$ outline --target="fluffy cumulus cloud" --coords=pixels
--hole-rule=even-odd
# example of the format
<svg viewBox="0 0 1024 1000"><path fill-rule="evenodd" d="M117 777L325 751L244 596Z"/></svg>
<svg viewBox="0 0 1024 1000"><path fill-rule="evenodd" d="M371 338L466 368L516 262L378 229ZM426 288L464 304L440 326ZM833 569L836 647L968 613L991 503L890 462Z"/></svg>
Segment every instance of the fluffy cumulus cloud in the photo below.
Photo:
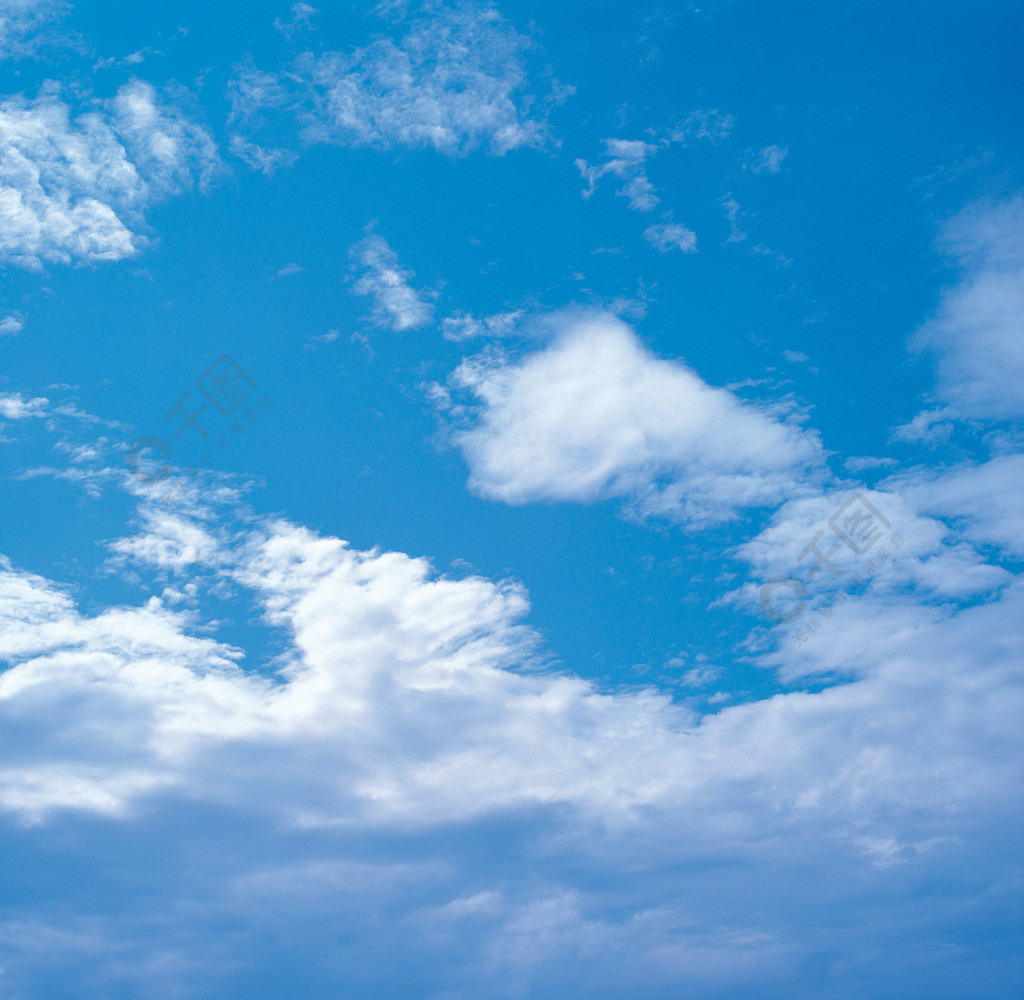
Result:
<svg viewBox="0 0 1024 1000"><path fill-rule="evenodd" d="M19 393L0 393L0 418L8 420L18 420L45 415L47 411L48 400L44 398L27 398Z"/></svg>
<svg viewBox="0 0 1024 1000"><path fill-rule="evenodd" d="M16 912L0 908L0 948L7 987L17 996L46 971L89 966L91 992L141 991L159 968L164 993L210 988L294 990L295 968L303 968L303 990L357 989L368 980L396 992L428 977L450 995L647 996L786 997L814 966L820 995L906 996L908 983L942 998L1001 990L988 952L1020 896L1012 859L1022 808L1005 790L1020 786L1024 756L1024 590L993 552L1019 559L1019 455L893 474L874 490L793 488L765 531L736 553L756 585L809 568L801 553L813 538L844 578L822 566L808 578L800 620L766 622L753 592L746 601L762 623L749 642L753 662L779 678L779 693L761 699L736 692L704 715L652 688L605 690L572 672L552 670L541 636L528 625L529 596L517 581L438 574L426 560L393 551L364 551L286 520L259 517L224 489L196 487L171 504L156 504L157 487L110 475L102 441L72 453L76 467L130 486L138 506L134 527L107 538L108 571L152 596L80 602L71 587L0 559L0 809L21 831L0 824L0 842L32 866L53 858L70 831L99 869L131 873L132 892L113 908L110 878L23 888ZM602 475L567 489L583 500L624 479L641 492L729 460L754 474L744 434L757 440L763 474L818 462L818 445L786 422L705 384L681 364L655 359L617 319L575 316L520 361L471 359L492 406L544 416L516 439L544 470L550 448L590 462ZM836 601L866 558L817 536L851 501L885 520L875 575ZM27 433L60 434L47 400L4 394L0 411ZM523 436L563 426L551 393L590 434L572 441ZM239 614L254 623L242 641L222 634ZM731 688L722 670L705 670L691 682ZM650 409L674 442L651 440ZM622 462L624 452L645 456L642 475ZM696 426L668 419L670 399Z"/></svg>
<svg viewBox="0 0 1024 1000"><path fill-rule="evenodd" d="M968 418L1005 419L1024 416L1024 396L1019 389L1024 382L1024 199L1019 195L1006 201L976 204L962 211L944 228L940 244L960 270L960 280L947 290L935 315L918 333L914 346L931 352L938 361L938 395L947 408L940 415Z"/></svg>
<svg viewBox="0 0 1024 1000"><path fill-rule="evenodd" d="M471 425L455 430L454 437L471 469L470 488L487 497L515 504L540 501L593 501L609 497L629 498L639 512L699 523L727 519L743 507L777 503L819 473L823 457L818 440L778 409L746 403L729 391L710 386L684 364L654 357L626 324L607 314L556 318L552 343L515 361L494 352L466 360L456 372L452 383L476 397L467 417Z"/></svg>
<svg viewBox="0 0 1024 1000"><path fill-rule="evenodd" d="M403 34L397 39L381 37L366 46L346 52L304 53L282 74L271 74L243 65L232 87L235 121L250 128L264 113L285 110L298 117L306 141L382 147L403 146L431 148L449 155L462 155L483 146L498 155L520 147L543 146L550 138L541 101L533 94L524 58L532 45L491 6L471 3L454 4L426 3L410 19L395 5L381 5L380 11L390 12ZM236 142L240 151L258 161L255 142L240 126Z"/></svg>
<svg viewBox="0 0 1024 1000"><path fill-rule="evenodd" d="M195 977L226 975L238 958L226 940L211 952L201 941L245 913L244 949L259 978L296 959L334 984L432 974L463 990L564 997L570 979L600 998L686 988L697 995L741 997L762 986L779 998L799 971L835 952L886 956L885 969L943 996L988 977L983 946L964 945L963 926L997 927L1012 904L1013 871L1001 863L1021 810L1003 791L1020 783L1024 595L1015 583L979 606L929 605L895 593L848 602L832 618L833 639L762 657L784 671L845 677L822 691L794 690L699 717L655 691L604 693L582 678L543 669L523 587L512 581L439 577L426 562L397 552L361 551L288 522L233 516L212 498L161 512L142 496L137 531L111 543L116 565L163 586L163 597L84 611L65 589L6 560L0 563L0 808L33 828L33 843L83 812L125 827L94 854L122 866L126 851L170 851L183 828L203 850L176 860L203 876L189 888L148 865L123 921L110 911L46 910L0 925L8 983L85 951L101 958L103 988L145 981L159 961L168 990ZM212 636L205 602L216 593L257 611L280 640L265 660ZM165 940L148 925L166 908L195 914L197 932ZM900 996L865 960L842 973L886 998ZM882 901L900 927L899 959L870 915ZM961 869L968 843L992 847L992 863ZM232 813L259 819L240 852ZM935 886L923 915L917 887L922 878ZM822 996L836 996L832 970L821 973ZM962 942L952 963L945 942ZM951 888L940 876L960 872Z"/></svg>
<svg viewBox="0 0 1024 1000"><path fill-rule="evenodd" d="M828 758L856 757L855 744L833 746L826 719L867 716L873 705L900 694L899 658L914 658L913 690L938 677L942 635L958 636L962 656L993 616L1011 615L1022 599L1017 587L991 608L960 616L903 608L902 628L866 637L871 622L848 606L833 627L861 636L841 663L819 645L823 671L844 667L866 682L859 697L841 689L819 696L801 694L736 708L701 722L657 693L606 696L578 677L527 672L539 641L520 621L529 607L516 583L437 577L426 562L400 553L361 552L286 522L270 522L218 542L202 514L144 509L139 533L111 544L120 562L212 587L219 581L249 592L269 625L288 636L288 648L271 667L277 679L244 664L244 651L195 633L201 620L154 597L143 605L82 614L63 590L6 562L0 566L0 655L9 667L0 678L0 699L11 740L27 715L47 720L45 740L4 750L0 805L38 821L59 808L122 813L141 797L179 782L217 801L273 784L272 802L298 822L328 824L343 818L422 825L473 819L507 807L568 803L595 817L629 819L635 806L690 806L737 776L773 778L777 800L794 802L819 780L855 781L852 775L812 778L813 761L829 744ZM1019 628L1005 635L1008 655L992 673L1011 671L1022 637ZM979 676L975 665L946 679L941 698ZM723 753L736 745L760 745L768 760ZM887 718L873 725L894 740L908 720ZM1015 738L1008 704L1000 710L1002 739ZM715 814L704 814L688 827L718 831ZM928 802L932 793L919 787L914 799ZM955 796L973 797L966 781ZM299 773L315 759L314 777ZM841 794L830 807L845 810ZM279 754L277 773L266 767Z"/></svg>
<svg viewBox="0 0 1024 1000"><path fill-rule="evenodd" d="M0 319L0 336L9 335L16 335L24 329L25 316L20 313L12 313Z"/></svg>
<svg viewBox="0 0 1024 1000"><path fill-rule="evenodd" d="M433 304L407 282L414 275L400 267L397 254L382 237L370 231L367 236L352 247L350 253L357 276L352 289L357 295L370 297L373 305L370 318L376 325L399 332L426 326L433 319Z"/></svg>
<svg viewBox="0 0 1024 1000"><path fill-rule="evenodd" d="M0 101L0 261L38 268L43 262L86 263L116 260L135 254L143 244L144 211L154 200L178 193L207 178L218 162L215 147L206 129L189 119L167 95L160 94L148 83L133 81L122 87L114 98L76 116L56 85L46 85L34 100L17 95Z"/></svg>
<svg viewBox="0 0 1024 1000"><path fill-rule="evenodd" d="M274 797L295 822L333 823L343 817L433 824L476 817L511 806L571 801L588 810L619 808L654 794L665 778L656 774L639 786L628 764L637 732L652 722L661 730L686 717L662 698L648 694L614 699L599 694L578 678L523 675L533 659L537 636L518 623L529 606L517 584L437 578L427 563L398 553L355 552L343 543L281 522L232 538L233 553L218 544L202 520L149 510L138 534L112 543L118 564L144 568L247 588L262 607L268 624L289 636L291 648L276 665L277 680L241 668L242 651L190 632L198 621L154 598L140 608L116 608L90 617L77 611L68 596L43 579L0 564L0 657L11 667L0 676L0 702L10 722L32 704L49 714L48 739L31 754L5 747L6 768L0 774L0 805L36 821L56 809L81 809L118 814L152 791L180 782L214 797L236 797L235 782L272 781L271 758L281 752L294 763L285 767ZM327 782L319 792L300 776L304 757ZM554 745L577 747L560 761L550 751ZM109 711L107 731L98 739L99 716ZM602 747L596 760L590 728ZM15 740L17 728L7 724L2 730ZM304 789L286 790L296 780Z"/></svg>

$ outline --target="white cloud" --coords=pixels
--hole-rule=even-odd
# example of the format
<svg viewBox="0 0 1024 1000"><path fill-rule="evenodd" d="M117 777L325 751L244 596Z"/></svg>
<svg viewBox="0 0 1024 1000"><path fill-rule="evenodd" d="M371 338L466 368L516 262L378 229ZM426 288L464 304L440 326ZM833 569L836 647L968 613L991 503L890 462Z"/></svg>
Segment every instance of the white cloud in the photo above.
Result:
<svg viewBox="0 0 1024 1000"><path fill-rule="evenodd" d="M801 609L818 610L833 603L841 593L882 613L900 615L915 604L928 600L979 600L997 595L1012 579L1010 572L988 560L976 547L971 536L953 530L949 524L929 514L938 507L923 502L920 490L902 476L893 476L874 489L834 489L789 500L776 511L766 529L736 549L736 555L750 565L752 579L724 600L748 607L768 625ZM852 516L855 527L845 536L842 528ZM807 613L802 621L815 617Z"/></svg>
<svg viewBox="0 0 1024 1000"><path fill-rule="evenodd" d="M317 9L305 2L293 3L290 9L291 17L290 21L283 21L279 18L275 18L274 27L290 40L298 31L309 28L312 17L318 13Z"/></svg>
<svg viewBox="0 0 1024 1000"><path fill-rule="evenodd" d="M792 263L792 259L788 257L781 251L760 244L753 246L751 254L762 256L774 261L778 266L787 267Z"/></svg>
<svg viewBox="0 0 1024 1000"><path fill-rule="evenodd" d="M137 536L116 542L113 549L140 569L180 572L208 587L218 579L254 593L270 626L285 631L291 646L272 679L239 669L241 650L188 634L197 621L152 599L142 608L113 608L89 618L78 613L66 593L39 578L0 564L0 656L11 665L0 677L0 712L43 713L46 733L0 773L0 804L38 819L59 806L120 813L141 795L188 780L192 794L232 802L242 793L307 824L359 818L366 822L450 823L512 806L564 802L608 819L628 817L634 804L687 810L704 801L686 836L722 835L731 823L729 782L742 781L746 822L769 822L762 835L792 824L790 809L843 835L893 833L890 798L907 794L903 839L922 807L940 824L952 802L963 808L985 794L966 774L957 782L935 771L936 753L952 762L971 752L967 727L943 733L943 717L966 687L982 684L968 711L987 720L985 740L1021 740L1003 686L1022 669L1019 660L971 648L996 620L1012 621L1024 594L1012 589L999 604L958 614L900 605L898 630L874 607L875 622L852 613L832 624L859 641L800 654L819 657L822 670L851 669L863 684L812 694L798 693L730 709L700 722L653 691L603 696L578 677L522 673L538 640L517 622L528 609L525 594L515 583L436 578L427 563L398 553L363 552L282 522L247 529L230 547L213 544L205 528L180 516L149 514ZM905 758L897 770L862 751L873 743ZM1021 643L1020 617L1003 641ZM197 560L214 575L210 581L193 573ZM711 683L715 673L703 670L693 683Z"/></svg>
<svg viewBox="0 0 1024 1000"><path fill-rule="evenodd" d="M931 446L946 442L955 429L954 421L956 414L950 407L940 407L919 412L907 423L893 428L890 439L912 443L921 443Z"/></svg>
<svg viewBox="0 0 1024 1000"><path fill-rule="evenodd" d="M306 349L315 350L320 346L332 343L336 341L341 333L336 329L332 329L323 334L311 337L304 346Z"/></svg>
<svg viewBox="0 0 1024 1000"><path fill-rule="evenodd" d="M892 483L915 502L921 510L956 522L963 536L977 546L996 546L1008 555L1017 558L1024 556L1024 512L1020 500L1024 492L1024 454L1003 454L979 464L966 463L944 470L918 469L882 484L887 487Z"/></svg>
<svg viewBox="0 0 1024 1000"><path fill-rule="evenodd" d="M24 329L25 316L20 313L12 313L0 319L0 336L9 335L16 335Z"/></svg>
<svg viewBox="0 0 1024 1000"><path fill-rule="evenodd" d="M599 166L592 166L582 159L576 159L575 164L589 186L583 192L583 198L590 198L601 178L608 175L618 178L622 182L615 194L628 198L631 209L643 212L650 211L659 204L659 200L645 170L645 161L658 150L658 146L639 140L605 139L604 162Z"/></svg>
<svg viewBox="0 0 1024 1000"><path fill-rule="evenodd" d="M782 502L823 461L818 439L774 411L748 404L726 390L709 386L683 364L656 358L645 349L630 328L612 316L601 314L555 319L558 335L551 345L514 363L499 354L486 354L464 361L451 381L478 398L471 427L453 433L471 469L470 487L481 495L509 503L561 500L590 502L609 497L628 497L643 513L697 522L727 519L739 508Z"/></svg>
<svg viewBox="0 0 1024 1000"><path fill-rule="evenodd" d="M397 255L381 236L371 233L351 248L350 254L356 267L362 272L353 285L354 293L363 296L370 296L373 301L372 319L377 325L397 331L419 328L430 323L433 317L433 305L407 283L413 274L400 268Z"/></svg>
<svg viewBox="0 0 1024 1000"><path fill-rule="evenodd" d="M150 982L156 965L167 988L190 985L244 953L248 970L329 951L339 962L323 975L336 985L349 965L365 980L385 981L396 950L424 949L435 981L458 982L465 995L565 996L569 979L591 996L651 995L746 996L792 978L823 956L871 951L895 922L907 982L949 982L946 947L964 924L996 926L1011 908L1020 801L1010 793L1024 779L1024 590L1015 582L981 607L929 602L932 590L889 589L850 601L806 647L772 646L757 662L785 677L845 678L844 684L782 692L699 717L651 689L603 693L583 678L539 669L539 637L522 624L528 596L514 581L439 577L426 561L395 552L362 551L284 521L267 522L240 508L234 521L212 500L207 513L142 511L137 533L111 543L117 559L167 598L83 612L66 589L2 561L0 574L0 808L36 828L17 834L24 845L86 843L93 858L143 857L149 882L120 908L74 889L78 918L53 916L52 898L0 927L6 982L14 987L61 962L117 955L117 982ZM210 927L239 916L262 933L235 951L167 941L179 910L196 932L196 914L209 913ZM242 615L262 612L277 655L261 658L211 637L226 600ZM824 993L858 983L857 995L888 996L894 966L881 985L866 968L823 976ZM916 513L907 556L923 565L950 543ZM187 888L175 855L163 866L169 816L173 839L193 844ZM698 659L684 680L712 692L714 668ZM69 810L108 817L94 842ZM991 958L986 934L983 953L957 965L964 983ZM139 931L150 906L162 912L156 941ZM921 915L921 882L934 886Z"/></svg>
<svg viewBox="0 0 1024 1000"><path fill-rule="evenodd" d="M135 253L135 237L111 206L140 206L144 197L142 181L109 125L98 114L86 115L73 123L68 106L52 93L30 102L15 96L0 103L0 233L0 259L37 266L41 261L112 260Z"/></svg>
<svg viewBox="0 0 1024 1000"><path fill-rule="evenodd" d="M216 147L207 130L187 116L172 99L188 100L186 92L170 92L162 99L152 85L142 81L134 80L120 88L110 104L110 124L123 143L129 159L144 182L148 198L164 197L191 189L195 176L201 186L207 184L219 165Z"/></svg>
<svg viewBox="0 0 1024 1000"><path fill-rule="evenodd" d="M485 146L498 156L519 147L541 147L551 140L546 120L531 89L524 58L532 45L492 7L467 3L452 5L429 3L410 21L402 39L379 38L365 47L346 52L303 53L280 77L243 66L232 88L236 120L256 122L265 110L286 108L298 116L306 141L382 147L402 146L427 147L455 157Z"/></svg>
<svg viewBox="0 0 1024 1000"><path fill-rule="evenodd" d="M18 96L0 101L0 260L38 268L44 261L64 263L112 261L135 254L144 240L136 231L144 225L143 212L150 202L190 187L195 173L204 181L217 162L212 141L204 128L189 121L173 104L159 98L152 86L133 80L100 109L74 117L55 86L46 85L34 101Z"/></svg>
<svg viewBox="0 0 1024 1000"><path fill-rule="evenodd" d="M144 62L146 57L154 51L148 48L144 48L128 54L127 56L119 57L106 57L98 60L94 65L94 70L107 69L118 67L136 66Z"/></svg>
<svg viewBox="0 0 1024 1000"><path fill-rule="evenodd" d="M276 170L293 164L298 159L297 155L290 151L282 148L265 148L246 139L238 133L233 133L229 139L229 148L232 154L236 156L252 168L258 170L267 176L271 176Z"/></svg>
<svg viewBox="0 0 1024 1000"><path fill-rule="evenodd" d="M621 181L615 193L629 200L630 208L642 212L652 211L661 202L647 174L645 163L663 148L675 144L686 146L695 141L707 141L716 142L729 136L734 119L715 110L693 111L681 125L659 133L657 143L634 139L604 139L603 163L593 165L578 157L574 163L587 184L582 196L589 200L602 177L611 176Z"/></svg>
<svg viewBox="0 0 1024 1000"><path fill-rule="evenodd" d="M526 594L516 583L437 577L426 562L395 552L361 552L283 521L254 525L248 512L230 545L210 545L204 524L147 515L138 534L113 546L137 570L176 574L207 592L239 588L265 612L266 625L287 637L287 651L271 663L244 665L243 651L194 633L205 624L196 612L172 612L159 600L82 615L62 588L0 563L0 722L0 807L38 824L67 808L120 817L174 789L187 789L191 801L266 813L285 825L413 832L551 805L572 810L544 827L576 860L599 848L605 865L622 866L622 855L600 830L619 831L632 859L640 843L650 863L757 855L760 864L812 863L821 878L840 856L857 870L923 863L937 838L956 841L1005 820L1006 791L1021 781L1024 590L1014 585L989 605L963 610L867 596L842 608L829 623L832 638L794 652L783 647L761 657L785 676L845 675L850 682L818 692L792 691L699 718L652 690L603 695L579 677L530 671L538 637L518 623L527 610ZM502 900L477 889L450 911L502 913ZM715 683L716 671L702 666L686 680L701 687ZM761 878L747 884L744 892L766 893ZM752 919L767 931L779 914ZM194 573L198 552L206 575Z"/></svg>
<svg viewBox="0 0 1024 1000"><path fill-rule="evenodd" d="M703 666L692 668L684 672L681 678L683 684L690 687L705 687L721 677L721 670L715 667Z"/></svg>
<svg viewBox="0 0 1024 1000"><path fill-rule="evenodd" d="M739 226L739 221L743 213L740 205L736 199L727 195L722 202L723 210L730 227L730 234L726 241L728 243L741 242L746 239L748 234Z"/></svg>
<svg viewBox="0 0 1024 1000"><path fill-rule="evenodd" d="M938 360L938 396L949 405L948 416L1006 419L1024 415L1024 323L1024 197L1018 196L999 203L979 203L964 210L944 228L940 243L961 269L960 283L947 290L935 315L916 335L913 346L931 351Z"/></svg>
<svg viewBox="0 0 1024 1000"><path fill-rule="evenodd" d="M885 457L863 456L855 456L845 459L844 465L846 469L855 474L868 469L875 469L891 467L897 464L895 459Z"/></svg>
<svg viewBox="0 0 1024 1000"><path fill-rule="evenodd" d="M666 136L668 141L686 146L695 141L708 141L714 144L725 139L730 135L736 122L732 115L722 113L716 109L701 109L689 113L682 123L671 128Z"/></svg>
<svg viewBox="0 0 1024 1000"><path fill-rule="evenodd" d="M228 94L232 109L231 121L243 120L261 111L286 107L290 99L290 92L283 78L271 73L259 70L251 61L247 60L235 67L235 75L228 86Z"/></svg>
<svg viewBox="0 0 1024 1000"><path fill-rule="evenodd" d="M697 237L695 233L683 225L669 222L650 226L644 232L645 239L660 252L666 253L674 249L686 253L696 252L697 246Z"/></svg>
<svg viewBox="0 0 1024 1000"><path fill-rule="evenodd" d="M45 398L40 397L34 398L27 398L17 393L0 393L0 418L11 420L16 420L45 415L50 402Z"/></svg>
<svg viewBox="0 0 1024 1000"><path fill-rule="evenodd" d="M46 41L47 29L62 16L68 5L58 0L0 0L0 59L18 58L34 54L37 48Z"/></svg>
<svg viewBox="0 0 1024 1000"><path fill-rule="evenodd" d="M524 314L521 309L477 318L470 314L458 314L445 318L441 324L442 333L445 339L457 342L483 337L499 338L513 336L520 328Z"/></svg>
<svg viewBox="0 0 1024 1000"><path fill-rule="evenodd" d="M203 524L194 518L187 518L170 511L148 507L143 510L144 530L135 536L111 542L110 548L121 560L134 559L155 567L180 571L190 567L209 566L218 561L221 554L218 541Z"/></svg>
<svg viewBox="0 0 1024 1000"><path fill-rule="evenodd" d="M782 163L788 152L788 148L775 145L771 145L761 149L755 154L750 154L743 165L745 169L749 169L755 173L768 173L775 174L780 171Z"/></svg>

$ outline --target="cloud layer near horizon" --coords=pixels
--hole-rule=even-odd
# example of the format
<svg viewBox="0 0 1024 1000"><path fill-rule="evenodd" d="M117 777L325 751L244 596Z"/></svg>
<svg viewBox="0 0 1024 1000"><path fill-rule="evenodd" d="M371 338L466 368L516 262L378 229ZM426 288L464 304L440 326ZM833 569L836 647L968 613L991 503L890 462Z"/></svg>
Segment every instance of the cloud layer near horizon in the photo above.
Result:
<svg viewBox="0 0 1024 1000"><path fill-rule="evenodd" d="M838 903L848 915L883 894L891 912L905 912L904 949L924 978L983 974L982 958L967 950L954 966L933 956L912 909L915 879L947 870L979 836L1004 846L1021 813L1003 792L1021 781L1024 593L1015 582L975 608L921 604L917 586L881 587L839 609L824 635L796 652L781 645L761 658L783 675L844 677L821 691L793 690L699 716L652 688L606 693L576 675L543 669L543 644L527 624L528 596L516 582L438 576L426 561L397 552L361 551L286 521L258 519L218 493L191 493L170 509L139 494L137 530L109 543L112 568L148 581L157 598L83 613L62 587L5 562L0 567L0 679L0 808L43 834L76 814L100 816L138 832L167 810L261 816L290 840L320 831L307 850L263 844L260 857L225 861L231 885L205 877L200 892L218 914L256 906L262 933L296 907L315 906L321 931L377 906L375 885L415 940L422 923L479 941L476 961L440 953L473 982L527 983L542 997L557 995L566 954L602 941L591 996L615 996L626 959L642 963L644 988L681 982L738 996L767 974L777 983L826 943L810 933ZM258 610L279 651L265 660L211 637L210 596ZM991 921L1001 912L987 881L1008 876L998 866L931 900L942 920L955 921L966 891ZM796 909L761 878L734 883L727 871L748 869L754 858L809 894ZM480 830L481 870L439 845L431 831ZM368 864L357 848L315 846L342 833L397 844ZM924 565L951 546L942 536L924 539L908 531L909 559ZM60 918L47 931L59 956L74 952L77 924ZM35 949L10 927L0 927L0 948L16 947L13 974ZM572 858L574 869L536 880L536 854ZM516 818L528 826L490 846L483 831ZM143 931L111 922L103 930L137 946ZM705 885L677 871L699 863L718 874ZM179 939L174 954L204 966L198 945ZM593 865L618 886L610 895L584 873ZM661 905L652 905L647 880L656 873L665 891ZM361 967L384 979L390 973L370 954ZM554 934L558 944L536 954L535 935ZM367 927L345 933L353 941L375 941L376 932ZM177 900L180 888L159 885L156 899ZM119 976L146 976L126 959ZM517 939L535 958L524 966ZM267 955L300 946L276 942Z"/></svg>

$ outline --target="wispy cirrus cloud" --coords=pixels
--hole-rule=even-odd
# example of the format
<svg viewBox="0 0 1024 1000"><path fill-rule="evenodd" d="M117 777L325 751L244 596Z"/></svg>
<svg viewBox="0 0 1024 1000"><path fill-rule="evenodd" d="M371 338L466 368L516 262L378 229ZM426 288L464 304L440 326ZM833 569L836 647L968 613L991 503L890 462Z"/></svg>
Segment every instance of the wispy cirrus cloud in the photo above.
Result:
<svg viewBox="0 0 1024 1000"><path fill-rule="evenodd" d="M733 126L733 118L712 109L691 112L682 122L669 129L648 130L650 140L613 138L603 140L604 149L601 162L593 164L582 158L575 159L575 166L587 184L582 193L583 199L590 200L603 178L613 178L617 181L616 196L626 198L632 210L644 213L652 211L660 205L661 199L648 175L648 162L664 148L674 145L685 147L695 142L717 142L727 137ZM670 211L663 214L663 222L648 227L644 233L645 239L661 252L677 249L687 253L696 251L696 235L686 227L674 222Z"/></svg>
<svg viewBox="0 0 1024 1000"><path fill-rule="evenodd" d="M601 178L612 177L620 181L616 194L628 199L631 209L642 212L651 211L661 202L647 174L647 162L665 147L675 145L686 147L695 142L717 142L729 136L734 123L731 116L722 114L716 110L700 110L692 112L679 124L656 133L651 129L651 140L611 138L603 140L602 162L593 165L583 158L577 158L574 163L587 184L582 196L587 200L593 195Z"/></svg>
<svg viewBox="0 0 1024 1000"><path fill-rule="evenodd" d="M70 5L60 0L0 0L0 59L20 58L32 55L55 39L55 28Z"/></svg>
<svg viewBox="0 0 1024 1000"><path fill-rule="evenodd" d="M456 343L483 337L503 338L514 335L520 328L524 313L521 309L480 317L462 313L447 317L440 323L443 337Z"/></svg>
<svg viewBox="0 0 1024 1000"><path fill-rule="evenodd" d="M260 159L252 150L264 148L246 130L258 125L265 112L286 112L299 124L305 142L389 148L396 146L433 149L450 156L461 156L483 147L498 156L521 147L541 147L552 141L543 108L561 91L548 83L546 96L536 95L524 60L534 44L516 29L491 5L470 3L424 3L413 17L401 10L381 8L403 32L396 38L379 37L366 46L343 52L303 53L282 73L267 73L247 64L240 67L231 89L237 133L236 149L254 163Z"/></svg>
<svg viewBox="0 0 1024 1000"><path fill-rule="evenodd" d="M305 2L292 3L290 10L291 17L288 21L277 17L274 22L274 27L290 40L296 33L311 27L313 17L318 13L318 9Z"/></svg>
<svg viewBox="0 0 1024 1000"><path fill-rule="evenodd" d="M788 148L773 144L748 154L743 161L743 167L755 173L765 173L774 174L778 173L788 152Z"/></svg>
<svg viewBox="0 0 1024 1000"><path fill-rule="evenodd" d="M697 251L697 237L694 232L681 224L667 222L647 227L644 232L645 239L660 252L666 253L672 250L678 250L684 253L692 253Z"/></svg>
<svg viewBox="0 0 1024 1000"><path fill-rule="evenodd" d="M434 304L408 283L414 273L402 269L397 254L382 237L372 231L349 250L356 276L352 286L355 294L372 298L373 306L370 318L379 326L399 332L425 326L433 320Z"/></svg>
<svg viewBox="0 0 1024 1000"><path fill-rule="evenodd" d="M583 159L576 159L575 165L587 183L587 187L583 192L583 197L589 199L593 194L600 179L607 176L613 176L621 182L615 194L627 198L632 209L643 212L653 210L660 201L646 173L645 161L658 150L659 146L640 140L605 139L604 162L599 165L592 165Z"/></svg>

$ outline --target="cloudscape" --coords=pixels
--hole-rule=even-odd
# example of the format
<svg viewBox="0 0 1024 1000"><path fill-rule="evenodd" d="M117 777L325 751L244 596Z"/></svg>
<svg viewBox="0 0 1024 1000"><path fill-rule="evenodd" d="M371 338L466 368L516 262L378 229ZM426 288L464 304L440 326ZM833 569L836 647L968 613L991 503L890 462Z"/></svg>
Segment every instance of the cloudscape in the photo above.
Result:
<svg viewBox="0 0 1024 1000"><path fill-rule="evenodd" d="M1019 60L1024 14L1012 4L612 3L465 2L126 4L0 1L0 1000L270 998L836 1000L1014 1000L1024 994L1021 841L1024 799L1024 89Z"/></svg>

